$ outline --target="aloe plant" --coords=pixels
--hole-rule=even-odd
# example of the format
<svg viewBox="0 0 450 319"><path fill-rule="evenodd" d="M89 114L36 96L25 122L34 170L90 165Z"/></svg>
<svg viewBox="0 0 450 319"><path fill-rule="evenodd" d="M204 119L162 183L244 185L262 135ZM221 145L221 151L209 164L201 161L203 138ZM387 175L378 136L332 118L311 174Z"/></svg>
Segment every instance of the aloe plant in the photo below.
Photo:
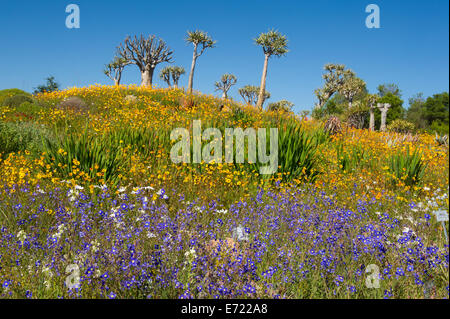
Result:
<svg viewBox="0 0 450 319"><path fill-rule="evenodd" d="M113 185L117 185L118 181L119 171L123 163L121 159L121 149L117 146L110 143L103 139L91 137L85 132L78 136L71 134L64 136L61 140L53 141L46 139L44 141L45 158L46 163L50 164L58 173L62 178L69 178L75 167L86 174L93 180L98 180L102 179L109 182ZM99 176L100 172L103 176Z"/></svg>
<svg viewBox="0 0 450 319"><path fill-rule="evenodd" d="M305 177L312 182L316 179L319 173L316 167L316 153L319 142L319 136L309 134L298 124L289 124L279 129L279 158L280 172L285 173L289 173L284 179L289 179L297 177Z"/></svg>
<svg viewBox="0 0 450 319"><path fill-rule="evenodd" d="M448 147L449 145L449 137L446 135L438 135L438 133L435 133L435 140L438 144L440 146L444 146Z"/></svg>
<svg viewBox="0 0 450 319"><path fill-rule="evenodd" d="M164 129L142 128L136 128L124 127L117 130L115 130L107 134L106 139L110 145L114 145L131 146L137 150L146 158L150 157L161 148L166 149L170 146L170 132Z"/></svg>
<svg viewBox="0 0 450 319"><path fill-rule="evenodd" d="M403 180L404 184L410 186L420 184L424 175L425 171L427 165L422 158L422 154L419 150L415 150L411 154L408 146L405 153L399 151L395 154L390 156L389 161L389 168L395 179L393 180L394 184L397 180Z"/></svg>

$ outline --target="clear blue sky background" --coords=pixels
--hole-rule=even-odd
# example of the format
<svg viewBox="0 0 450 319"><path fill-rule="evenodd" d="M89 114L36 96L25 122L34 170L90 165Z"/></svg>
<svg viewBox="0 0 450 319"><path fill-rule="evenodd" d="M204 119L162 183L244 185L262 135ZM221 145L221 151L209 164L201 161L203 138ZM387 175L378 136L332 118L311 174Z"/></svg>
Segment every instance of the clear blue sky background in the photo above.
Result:
<svg viewBox="0 0 450 319"><path fill-rule="evenodd" d="M247 84L259 85L263 62L262 50L252 42L259 33L274 27L288 36L290 51L286 57L270 59L267 88L272 94L271 101L286 99L294 102L296 111L311 109L315 101L313 90L322 85L322 66L328 62L345 64L367 82L369 91L374 92L379 84L394 82L402 89L406 107L408 98L421 91L427 96L449 90L449 4L447 0L316 0L312 1L288 0L166 1L82 0L22 1L2 1L0 15L0 89L16 87L29 91L43 82L45 77L53 74L62 87L85 86L96 83L112 84L102 73L103 65L113 58L117 46L127 35L142 34L154 34L164 39L174 51L175 64L189 69L193 48L184 42L186 30L197 29L205 30L218 41L217 47L206 52L198 61L195 77L195 90L215 95L213 83L229 71L238 77L238 83L232 90L231 95L238 99L237 88ZM65 7L71 3L79 4L81 11L81 28L69 30L65 26ZM365 7L371 3L379 4L381 11L381 29L367 29ZM124 73L124 84L140 83L140 76L136 66L130 66ZM187 85L187 75L181 79L181 85ZM160 79L155 75L157 86L164 86Z"/></svg>

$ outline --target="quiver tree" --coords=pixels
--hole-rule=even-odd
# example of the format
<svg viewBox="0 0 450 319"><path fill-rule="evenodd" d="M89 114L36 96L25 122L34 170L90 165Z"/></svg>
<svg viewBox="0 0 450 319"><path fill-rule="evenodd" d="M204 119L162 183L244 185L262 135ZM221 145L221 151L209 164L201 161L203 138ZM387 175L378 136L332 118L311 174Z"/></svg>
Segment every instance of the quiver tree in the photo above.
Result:
<svg viewBox="0 0 450 319"><path fill-rule="evenodd" d="M167 83L168 87L170 88L172 86L171 83L171 67L167 66L162 69L161 70L159 75L160 79Z"/></svg>
<svg viewBox="0 0 450 319"><path fill-rule="evenodd" d="M321 109L330 98L334 91L326 87L322 88L320 88L315 90L314 92L318 100L318 102L315 106L316 109Z"/></svg>
<svg viewBox="0 0 450 319"><path fill-rule="evenodd" d="M344 81L342 85L341 85L339 89L339 93L341 94L347 99L348 103L348 108L351 109L352 107L354 97L358 94L365 90L366 84L363 80L359 78L352 74L349 74L344 77Z"/></svg>
<svg viewBox="0 0 450 319"><path fill-rule="evenodd" d="M120 84L122 76L122 73L125 67L130 64L130 62L123 58L117 57L115 57L113 61L105 66L104 73L107 76L112 80L113 80L116 86Z"/></svg>
<svg viewBox="0 0 450 319"><path fill-rule="evenodd" d="M179 80L181 76L185 74L185 70L184 68L179 66L176 66L171 68L171 73L173 84L173 85L176 89L178 86Z"/></svg>
<svg viewBox="0 0 450 319"><path fill-rule="evenodd" d="M193 86L193 80L196 63L197 59L202 55L207 48L214 48L216 41L213 41L211 37L205 32L196 30L198 31L187 31L188 35L186 39L187 42L193 44L194 48L193 53L192 63L189 77L188 88L188 92L192 94Z"/></svg>
<svg viewBox="0 0 450 319"><path fill-rule="evenodd" d="M160 71L160 75L159 75L162 80L166 82L170 89L171 86L172 88L172 83L175 88L179 87L178 86L178 83L181 76L181 75L185 74L185 71L183 67L175 66L168 66L164 68Z"/></svg>
<svg viewBox="0 0 450 319"><path fill-rule="evenodd" d="M147 38L141 35L138 39L137 35L133 38L127 37L124 42L118 48L118 56L133 64L137 65L141 73L141 86L151 86L152 84L154 70L158 64L165 62L172 62L172 57L173 51L168 48L166 44L162 39L157 39L153 34Z"/></svg>
<svg viewBox="0 0 450 319"><path fill-rule="evenodd" d="M316 109L321 109L332 96L332 95L340 90L344 84L346 79L350 78L354 75L353 71L346 69L345 70L346 66L342 64L326 64L324 67L324 73L321 77L324 79L325 83L324 87L314 91L318 99L318 103L315 105Z"/></svg>
<svg viewBox="0 0 450 319"><path fill-rule="evenodd" d="M248 85L246 85L238 90L239 94L248 105L254 105L257 103L260 90L260 88L256 86ZM266 91L264 91L264 100L269 99L270 97L270 93Z"/></svg>
<svg viewBox="0 0 450 319"><path fill-rule="evenodd" d="M232 74L223 74L220 81L215 82L216 91L222 91L223 93L222 97L223 99L227 99L228 95L228 91L230 90L231 86L235 85L237 82L237 77Z"/></svg>
<svg viewBox="0 0 450 319"><path fill-rule="evenodd" d="M265 57L262 76L261 81L260 89L256 106L260 109L262 109L264 103L265 97L265 91L269 57L274 56L280 57L284 55L288 52L287 44L288 42L286 37L277 31L271 30L269 32L260 34L258 38L255 39L255 43L263 48L264 55Z"/></svg>

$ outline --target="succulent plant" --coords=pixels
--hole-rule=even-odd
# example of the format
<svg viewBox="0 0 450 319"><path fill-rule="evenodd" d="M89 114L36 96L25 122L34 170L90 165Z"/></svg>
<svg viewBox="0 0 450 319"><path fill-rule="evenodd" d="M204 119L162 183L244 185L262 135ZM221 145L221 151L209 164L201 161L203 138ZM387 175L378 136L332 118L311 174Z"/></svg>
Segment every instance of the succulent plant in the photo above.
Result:
<svg viewBox="0 0 450 319"><path fill-rule="evenodd" d="M324 128L324 130L330 134L330 135L334 135L338 134L342 132L342 126L341 122L339 118L335 116L331 116L326 122Z"/></svg>
<svg viewBox="0 0 450 319"><path fill-rule="evenodd" d="M449 145L449 139L448 135L439 135L438 133L434 133L436 134L435 139L439 146L444 146L448 147Z"/></svg>

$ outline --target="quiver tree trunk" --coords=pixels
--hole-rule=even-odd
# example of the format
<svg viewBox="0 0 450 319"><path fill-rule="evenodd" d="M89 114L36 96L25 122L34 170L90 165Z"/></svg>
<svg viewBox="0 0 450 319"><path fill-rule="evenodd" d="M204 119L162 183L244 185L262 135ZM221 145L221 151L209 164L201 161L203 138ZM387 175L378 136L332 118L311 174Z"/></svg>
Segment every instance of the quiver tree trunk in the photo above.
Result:
<svg viewBox="0 0 450 319"><path fill-rule="evenodd" d="M257 107L260 109L264 108L263 107L264 102L265 98L265 94L266 80L268 67L269 55L266 54L264 63L263 72L262 76L261 81L260 89L257 103Z"/></svg>
<svg viewBox="0 0 450 319"><path fill-rule="evenodd" d="M197 57L198 57L197 52L197 46L198 45L194 46L194 51L193 56L190 73L189 77L188 88L188 93L191 94L193 90L193 80L196 63Z"/></svg>
<svg viewBox="0 0 450 319"><path fill-rule="evenodd" d="M144 71L141 72L141 80L142 78L141 86L152 86L152 82L154 69L150 68L151 67L146 67Z"/></svg>

